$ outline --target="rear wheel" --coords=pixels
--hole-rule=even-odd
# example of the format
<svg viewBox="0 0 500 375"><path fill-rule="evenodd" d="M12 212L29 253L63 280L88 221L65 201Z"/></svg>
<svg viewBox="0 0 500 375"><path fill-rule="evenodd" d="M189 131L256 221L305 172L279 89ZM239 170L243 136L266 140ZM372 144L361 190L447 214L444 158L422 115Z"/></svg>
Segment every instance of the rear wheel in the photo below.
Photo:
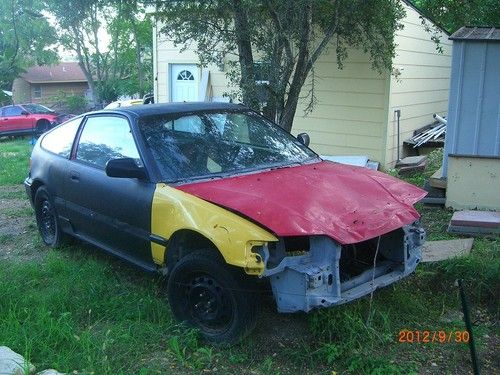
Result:
<svg viewBox="0 0 500 375"><path fill-rule="evenodd" d="M43 241L47 246L56 247L60 245L63 239L64 234L62 232L59 225L57 213L54 206L52 198L46 188L43 186L36 191L34 203L35 209L35 214L38 228Z"/></svg>
<svg viewBox="0 0 500 375"><path fill-rule="evenodd" d="M50 122L46 120L41 120L37 122L36 127L36 131L39 135L44 133L50 129Z"/></svg>
<svg viewBox="0 0 500 375"><path fill-rule="evenodd" d="M233 344L246 335L254 328L259 305L254 286L249 277L243 274L240 270L227 265L209 250L201 250L187 255L176 264L170 275L168 283L168 297L174 316L179 320L200 329L201 333L206 340L215 344Z"/></svg>

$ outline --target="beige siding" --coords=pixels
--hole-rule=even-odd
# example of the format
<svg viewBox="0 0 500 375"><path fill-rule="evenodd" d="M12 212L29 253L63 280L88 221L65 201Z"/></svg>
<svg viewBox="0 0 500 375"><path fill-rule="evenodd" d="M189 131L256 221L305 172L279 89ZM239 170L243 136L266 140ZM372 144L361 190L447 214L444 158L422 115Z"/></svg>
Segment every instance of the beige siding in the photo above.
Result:
<svg viewBox="0 0 500 375"><path fill-rule="evenodd" d="M375 160L383 159L384 131L387 114L385 110L388 85L388 78L372 70L368 55L356 50L351 50L342 70L338 68L335 53L333 46L321 56L315 66L314 77L314 86L317 102L312 111L306 115L304 111L309 101L308 94L312 86L312 75L304 86L294 122L292 133L308 132L311 138L311 147L317 152L323 155L366 155Z"/></svg>
<svg viewBox="0 0 500 375"><path fill-rule="evenodd" d="M292 133L307 132L311 135L311 146L316 152L326 155L368 155L371 159L379 160L383 159L384 134L383 127L387 119L386 104L388 79L380 76L370 68L368 56L359 51L351 51L349 59L342 70L338 70L334 49L333 47L319 59L315 69L315 88L318 101L313 112L304 117L304 109L308 99L300 101ZM155 57L156 87L158 102L169 102L169 64L182 63L198 63L198 59L194 51L195 45L183 52L170 41L158 35L156 40L157 52ZM210 72L210 81L211 97L219 97L231 91L224 73L213 66L208 68ZM301 96L306 96L310 87L306 83Z"/></svg>
<svg viewBox="0 0 500 375"><path fill-rule="evenodd" d="M398 78L391 76L386 139L386 150L384 164L388 167L393 166L397 158L397 127L394 110L401 109L400 125L401 131L400 139L401 155L403 156L402 142L412 136L414 130L433 122L432 114L437 113L445 116L448 106L449 80L451 68L451 43L445 33L441 33L441 43L443 50L442 54L436 50L436 44L430 39L430 35L423 27L418 13L413 9L405 5L407 14L404 22L404 29L398 32L395 39L398 46L396 51L397 55L393 61L394 70L400 73Z"/></svg>
<svg viewBox="0 0 500 375"><path fill-rule="evenodd" d="M500 175L500 159L496 158L459 157L450 155L448 159L448 176L446 196L446 206L456 209L475 209L500 210L500 198L498 192L498 179Z"/></svg>
<svg viewBox="0 0 500 375"><path fill-rule="evenodd" d="M196 47L195 43L183 52L180 52L181 46L175 46L173 42L167 39L164 36L156 34L159 27L154 29L154 32L157 36L155 41L156 45L154 57L155 88L154 86L156 100L160 103L170 101L169 64L199 64L199 59L195 52ZM209 66L206 68L199 67L199 77L202 78L202 70L208 70L210 74L209 79L209 98L220 97L231 90L224 73L216 66Z"/></svg>

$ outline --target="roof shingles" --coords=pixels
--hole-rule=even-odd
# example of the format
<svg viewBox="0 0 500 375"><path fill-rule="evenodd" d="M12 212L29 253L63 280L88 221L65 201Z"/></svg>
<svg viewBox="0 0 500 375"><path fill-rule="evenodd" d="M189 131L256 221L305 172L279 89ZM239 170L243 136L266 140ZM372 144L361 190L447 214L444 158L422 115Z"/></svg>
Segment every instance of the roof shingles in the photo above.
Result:
<svg viewBox="0 0 500 375"><path fill-rule="evenodd" d="M22 76L22 78L31 83L44 83L67 82L88 82L78 63L74 62L63 62L57 65L45 66L34 66L28 69Z"/></svg>

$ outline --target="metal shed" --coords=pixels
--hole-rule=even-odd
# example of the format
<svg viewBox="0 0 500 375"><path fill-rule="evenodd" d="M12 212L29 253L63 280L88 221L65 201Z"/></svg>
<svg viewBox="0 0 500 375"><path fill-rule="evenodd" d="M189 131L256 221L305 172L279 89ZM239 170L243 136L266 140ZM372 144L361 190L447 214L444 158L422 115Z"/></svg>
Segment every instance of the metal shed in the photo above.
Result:
<svg viewBox="0 0 500 375"><path fill-rule="evenodd" d="M452 69L451 76L447 129L443 165L443 176L447 176L447 205L457 209L466 208L500 209L500 29L492 27L462 27L449 38L453 41Z"/></svg>

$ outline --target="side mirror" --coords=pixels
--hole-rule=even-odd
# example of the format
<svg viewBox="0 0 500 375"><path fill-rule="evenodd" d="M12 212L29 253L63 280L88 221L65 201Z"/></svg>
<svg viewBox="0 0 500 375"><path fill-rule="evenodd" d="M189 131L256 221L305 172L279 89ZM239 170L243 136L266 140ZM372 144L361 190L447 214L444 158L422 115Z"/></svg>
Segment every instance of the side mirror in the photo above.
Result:
<svg viewBox="0 0 500 375"><path fill-rule="evenodd" d="M310 138L308 134L306 133L301 133L296 136L296 137L299 142L306 146L309 146L310 142Z"/></svg>
<svg viewBox="0 0 500 375"><path fill-rule="evenodd" d="M28 112L24 110L22 110L21 113L21 115L25 115L25 116L29 115L29 112Z"/></svg>
<svg viewBox="0 0 500 375"><path fill-rule="evenodd" d="M145 179L147 176L144 167L138 166L135 160L131 158L121 158L117 159L112 159L107 162L105 170L107 176L111 177L126 178L130 178Z"/></svg>

